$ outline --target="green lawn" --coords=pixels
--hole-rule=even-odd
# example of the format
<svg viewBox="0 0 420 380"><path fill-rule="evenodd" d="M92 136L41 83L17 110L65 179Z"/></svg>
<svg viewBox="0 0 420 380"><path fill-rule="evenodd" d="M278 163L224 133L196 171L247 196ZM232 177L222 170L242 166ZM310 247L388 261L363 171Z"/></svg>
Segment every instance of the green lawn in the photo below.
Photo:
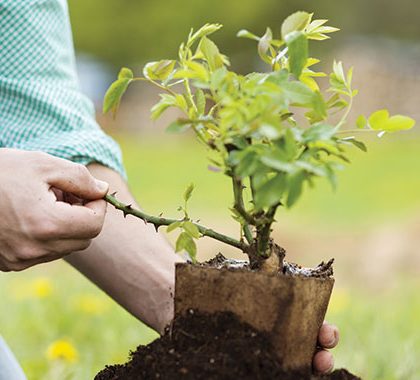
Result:
<svg viewBox="0 0 420 380"><path fill-rule="evenodd" d="M2 308L0 315L1 332L16 352L30 379L89 379L106 364L125 361L129 350L154 338L155 334L140 324L64 263L56 263L13 274L0 272L0 296ZM289 211L280 211L278 219L304 235L305 229L320 230L361 230L389 221L402 222L414 216L420 209L420 160L418 156L420 138L413 133L397 139L386 136L380 144L377 140L371 141L369 154L355 153L353 158L354 164L341 174L339 190L334 194L324 182L314 191L307 191L301 204ZM367 379L388 380L414 380L419 378L420 335L417 330L420 317L420 281L400 278L397 287L387 288L380 292L364 288L364 284L359 283L335 290L328 319L339 325L342 333L342 343L336 351L337 365L350 368ZM230 202L228 185L222 175L206 170L205 152L189 139L176 139L174 143L167 137L118 137L123 149L132 189L146 211L175 215L185 187L192 181L197 184L191 205L193 216L212 223L217 221L219 229L229 225L229 214L225 209ZM69 361L54 360L50 345L63 339L67 342L62 349Z"/></svg>

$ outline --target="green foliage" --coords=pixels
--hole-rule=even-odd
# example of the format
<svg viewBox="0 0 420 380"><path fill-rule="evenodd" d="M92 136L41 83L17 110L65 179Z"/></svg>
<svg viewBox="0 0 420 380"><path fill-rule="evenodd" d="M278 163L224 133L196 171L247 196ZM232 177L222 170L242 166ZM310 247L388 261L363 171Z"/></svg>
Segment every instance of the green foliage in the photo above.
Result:
<svg viewBox="0 0 420 380"><path fill-rule="evenodd" d="M341 168L340 162L348 163L347 147L354 146L366 152L366 145L349 134L349 130L344 128L357 90L352 89L352 67L346 73L341 62L334 62L329 79L329 88L322 93L317 80L327 75L311 69L320 61L308 56L308 40L323 40L339 29L326 26L326 20L312 20L313 15L306 12L297 12L288 17L282 24L281 35L275 36L269 27L261 37L242 29L237 35L256 41L259 57L270 67L268 72L252 72L245 76L229 70L229 60L209 37L222 26L215 24L207 24L195 32L191 30L187 39L179 48L178 60L165 60L146 64L143 78L133 78L151 82L166 92L152 110L152 119L157 118L170 107L178 108L184 115L168 127L172 133L192 129L200 142L213 152L214 162L232 180L234 197L233 216L241 225L249 244L255 238L264 251L270 238L266 234L279 206L291 207L298 201L307 185L313 187L315 178L324 177L336 188L336 171ZM374 113L369 118L359 117L357 123L358 131L365 129L382 134L411 128L415 123L412 119L399 115L390 117L386 109ZM186 204L193 190L190 186L184 196L185 206L180 208L184 213L184 222L175 226L183 229L176 246L178 250L186 249L194 259L196 251L194 240L200 235L190 227ZM249 190L250 206L244 207L243 192ZM338 122L333 121L337 112L343 113ZM251 237L251 226L255 228L256 235ZM182 91L174 85L183 84ZM111 88L121 81L120 76Z"/></svg>
<svg viewBox="0 0 420 380"><path fill-rule="evenodd" d="M129 85L133 79L133 74L131 70L127 68L122 68L119 73L118 78L109 88L105 95L103 107L103 112L106 113L112 111L113 115L115 116L119 106L122 97Z"/></svg>

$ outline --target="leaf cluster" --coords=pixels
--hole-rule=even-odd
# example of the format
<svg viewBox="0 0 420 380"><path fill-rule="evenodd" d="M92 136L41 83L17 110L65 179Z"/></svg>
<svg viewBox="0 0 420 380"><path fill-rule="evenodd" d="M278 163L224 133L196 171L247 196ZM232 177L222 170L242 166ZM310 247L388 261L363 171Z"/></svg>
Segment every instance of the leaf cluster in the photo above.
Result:
<svg viewBox="0 0 420 380"><path fill-rule="evenodd" d="M159 102L152 108L152 118L156 119L170 107L179 109L184 115L169 125L168 131L174 133L192 130L200 142L213 152L211 163L232 179L234 199L233 216L241 225L248 243L263 241L257 250L261 253L265 250L276 211L279 206L292 207L299 199L305 186L313 186L316 178L325 177L335 189L337 170L349 161L346 149L352 145L366 152L366 145L351 135L352 130L346 129L347 119L357 92L352 87L353 69L345 71L341 62L334 62L330 75L313 69L319 60L309 56L309 40L323 41L339 29L325 25L328 20L313 20L313 14L301 11L291 15L282 23L281 33L276 37L269 27L262 37L242 29L237 36L256 41L258 55L267 65L267 71L241 75L229 69L229 60L211 39L211 35L222 27L218 24L207 24L196 31L191 30L185 42L180 45L177 60L164 60L148 63L143 69L143 77L135 78L130 69L122 69L116 82L112 84L105 97L104 111L116 111L123 93L131 82L137 80L147 81L163 89ZM356 129L382 133L410 129L415 122L406 116L398 115L390 117L387 110L374 112L369 118L359 116ZM190 228L188 215L185 209L185 221L169 227L170 231L177 227L184 229L177 242L177 250L185 249L195 256L195 240L200 233ZM329 88L322 92L319 82L323 77L329 77ZM249 192L250 204L244 205L243 191ZM340 114L339 122L330 121Z"/></svg>

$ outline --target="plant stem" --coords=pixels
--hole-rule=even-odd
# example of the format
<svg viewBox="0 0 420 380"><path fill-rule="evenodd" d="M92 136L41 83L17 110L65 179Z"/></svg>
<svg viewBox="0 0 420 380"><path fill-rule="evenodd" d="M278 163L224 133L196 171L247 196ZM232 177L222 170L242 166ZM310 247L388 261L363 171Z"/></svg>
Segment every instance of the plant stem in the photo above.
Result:
<svg viewBox="0 0 420 380"><path fill-rule="evenodd" d="M243 186L242 181L233 175L232 180L234 196L234 208L241 216L245 221L243 228L244 233L245 237L249 244L252 244L253 240L253 236L249 224L255 225L255 221L249 213L245 209L243 198Z"/></svg>
<svg viewBox="0 0 420 380"><path fill-rule="evenodd" d="M169 93L174 96L176 96L176 93L169 88L164 86L153 80L146 78L140 77L136 77L138 78L133 78L133 81L146 81Z"/></svg>
<svg viewBox="0 0 420 380"><path fill-rule="evenodd" d="M262 257L266 256L266 253L269 245L271 229L271 226L274 221L274 217L278 207L279 207L280 203L278 203L269 208L265 216L267 222L262 225L261 228L257 229L257 251Z"/></svg>
<svg viewBox="0 0 420 380"><path fill-rule="evenodd" d="M133 208L131 205L127 205L119 201L112 195L107 194L104 198L107 202L113 205L116 209L121 210L124 214L124 216L128 215L132 215L143 220L143 221L154 225L156 230L162 226L167 226L173 223L178 221L182 222L183 220L164 218L159 216L155 216L149 215L140 210ZM249 247L246 243L222 234L204 226L194 223L193 223L198 229L203 236L207 236L219 241L237 248L241 250L245 253L247 252Z"/></svg>

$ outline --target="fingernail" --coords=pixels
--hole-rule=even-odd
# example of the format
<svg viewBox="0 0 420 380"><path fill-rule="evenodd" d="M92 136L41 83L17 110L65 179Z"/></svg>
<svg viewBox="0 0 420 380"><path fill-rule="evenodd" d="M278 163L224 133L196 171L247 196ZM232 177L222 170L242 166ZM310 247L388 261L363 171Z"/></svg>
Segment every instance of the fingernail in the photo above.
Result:
<svg viewBox="0 0 420 380"><path fill-rule="evenodd" d="M330 335L327 340L326 338L326 343L327 347L329 347L335 344L337 337L337 333L335 329L328 335Z"/></svg>
<svg viewBox="0 0 420 380"><path fill-rule="evenodd" d="M101 192L105 192L107 191L109 187L108 183L100 180L96 179L96 183L97 187Z"/></svg>

